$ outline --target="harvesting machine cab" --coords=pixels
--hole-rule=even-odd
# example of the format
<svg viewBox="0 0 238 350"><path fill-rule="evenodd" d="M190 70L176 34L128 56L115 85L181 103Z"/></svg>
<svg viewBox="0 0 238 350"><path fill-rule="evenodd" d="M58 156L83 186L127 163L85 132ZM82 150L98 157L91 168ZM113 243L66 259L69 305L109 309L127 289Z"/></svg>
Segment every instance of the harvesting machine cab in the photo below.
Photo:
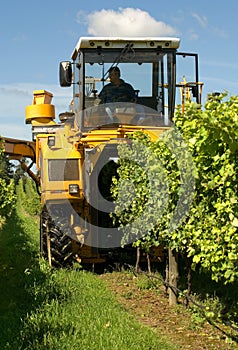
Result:
<svg viewBox="0 0 238 350"><path fill-rule="evenodd" d="M59 62L60 84L63 88L72 86L73 94L68 110L59 115L59 122L55 121L55 106L51 104L52 94L44 90L34 91L33 104L26 107L26 123L32 124L32 135L35 151L35 160L39 175L42 205L40 243L41 254L54 266L67 266L75 259L83 263L99 263L105 261L109 252L116 254L116 250L121 244L122 232L113 227L109 214L114 209L110 196L111 177L116 173L118 155L117 150L118 143L129 142L128 136L138 130L142 130L154 139L170 127L173 117L176 101L176 88L190 88L189 84L176 84L176 64L178 57L192 56L195 60L195 79L191 86L195 99L199 104L201 98L199 90L197 54L177 53L180 41L176 38L143 38L81 37L74 49L70 61ZM116 66L120 68L122 77L134 87L137 97L136 102L100 104L98 94L107 82L109 69ZM155 259L159 259L158 249L155 253Z"/></svg>

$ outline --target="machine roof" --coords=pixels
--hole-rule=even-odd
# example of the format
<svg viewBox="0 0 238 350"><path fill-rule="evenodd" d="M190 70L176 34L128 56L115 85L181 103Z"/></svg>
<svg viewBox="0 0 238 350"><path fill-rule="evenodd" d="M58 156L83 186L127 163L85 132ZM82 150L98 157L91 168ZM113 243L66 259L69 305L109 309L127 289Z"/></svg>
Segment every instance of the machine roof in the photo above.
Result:
<svg viewBox="0 0 238 350"><path fill-rule="evenodd" d="M132 43L134 48L142 48L153 49L156 47L160 46L163 48L170 48L177 49L180 44L180 39L173 37L81 37L75 47L71 57L73 60L76 59L78 52L82 49L89 48L93 48L99 46L103 48L114 48L123 49L127 43Z"/></svg>

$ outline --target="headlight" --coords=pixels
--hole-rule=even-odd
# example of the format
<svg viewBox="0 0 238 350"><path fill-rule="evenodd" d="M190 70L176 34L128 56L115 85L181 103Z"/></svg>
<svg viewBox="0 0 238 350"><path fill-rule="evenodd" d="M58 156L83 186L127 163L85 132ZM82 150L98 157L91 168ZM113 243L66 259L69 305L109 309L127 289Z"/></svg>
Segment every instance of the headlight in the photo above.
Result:
<svg viewBox="0 0 238 350"><path fill-rule="evenodd" d="M79 185L75 184L70 184L69 187L69 193L72 194L78 194L79 192Z"/></svg>
<svg viewBox="0 0 238 350"><path fill-rule="evenodd" d="M55 136L48 136L48 147L52 147L55 146Z"/></svg>

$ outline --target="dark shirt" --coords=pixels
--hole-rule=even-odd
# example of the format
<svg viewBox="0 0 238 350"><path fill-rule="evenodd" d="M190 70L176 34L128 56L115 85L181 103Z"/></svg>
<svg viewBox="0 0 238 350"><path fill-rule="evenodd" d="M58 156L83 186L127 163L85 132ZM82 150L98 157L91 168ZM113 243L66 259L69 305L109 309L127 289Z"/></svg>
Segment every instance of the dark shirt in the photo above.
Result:
<svg viewBox="0 0 238 350"><path fill-rule="evenodd" d="M112 83L105 85L101 91L98 96L102 103L124 102L134 102L136 97L135 92L132 86L128 83L121 79L121 83L118 87Z"/></svg>

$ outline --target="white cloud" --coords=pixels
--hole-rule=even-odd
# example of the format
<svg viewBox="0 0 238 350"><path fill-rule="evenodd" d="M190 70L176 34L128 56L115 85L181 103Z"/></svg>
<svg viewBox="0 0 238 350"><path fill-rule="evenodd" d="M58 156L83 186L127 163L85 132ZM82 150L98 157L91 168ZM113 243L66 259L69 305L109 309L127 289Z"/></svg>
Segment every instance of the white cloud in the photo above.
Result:
<svg viewBox="0 0 238 350"><path fill-rule="evenodd" d="M218 68L218 70L219 72L222 68L222 72L231 72L231 70L238 70L238 64L237 62L233 62L226 60L227 61L215 60L215 61L213 60L201 59L200 63L206 66L210 66ZM234 73L237 74L237 72Z"/></svg>
<svg viewBox="0 0 238 350"><path fill-rule="evenodd" d="M179 34L177 30L171 26L162 21L158 21L147 12L137 8L119 8L117 11L113 10L106 10L104 9L87 14L84 14L81 10L77 15L77 21L87 25L88 34L95 36L165 36L170 36Z"/></svg>
<svg viewBox="0 0 238 350"><path fill-rule="evenodd" d="M196 19L196 20L203 29L205 29L210 32L215 36L221 38L226 38L227 36L227 32L223 29L209 24L208 20L206 16L200 16L200 15L196 13L192 13L192 17Z"/></svg>
<svg viewBox="0 0 238 350"><path fill-rule="evenodd" d="M184 11L180 10L177 11L177 12L170 15L171 20L175 23L180 24L184 22L185 20L185 15Z"/></svg>
<svg viewBox="0 0 238 350"><path fill-rule="evenodd" d="M0 134L2 137L17 138L15 139L26 140L30 140L32 139L31 130L31 126L29 125L24 125L24 121L22 124L23 125L19 125L15 122L16 123L6 123L0 124Z"/></svg>
<svg viewBox="0 0 238 350"><path fill-rule="evenodd" d="M198 40L199 39L199 35L195 32L192 30L190 30L188 34L190 35L188 36L190 40Z"/></svg>
<svg viewBox="0 0 238 350"><path fill-rule="evenodd" d="M226 31L220 28L216 27L212 27L212 31L215 36L220 38L224 38L223 39L228 37L228 35Z"/></svg>
<svg viewBox="0 0 238 350"><path fill-rule="evenodd" d="M205 16L201 16L196 13L192 13L192 17L194 17L200 25L202 28L206 28L208 23L207 17Z"/></svg>
<svg viewBox="0 0 238 350"><path fill-rule="evenodd" d="M22 33L18 33L13 39L13 41L20 42L26 41L27 40L27 36L26 35Z"/></svg>

